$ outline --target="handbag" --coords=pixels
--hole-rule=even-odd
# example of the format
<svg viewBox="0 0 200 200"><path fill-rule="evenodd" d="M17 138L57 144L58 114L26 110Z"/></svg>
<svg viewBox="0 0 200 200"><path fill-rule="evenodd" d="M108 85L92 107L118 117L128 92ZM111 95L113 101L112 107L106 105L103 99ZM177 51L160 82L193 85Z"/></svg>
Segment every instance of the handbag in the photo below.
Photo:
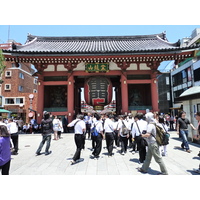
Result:
<svg viewBox="0 0 200 200"><path fill-rule="evenodd" d="M144 147L148 146L148 144L146 140L141 136L142 135L140 131L139 127L137 123L137 120L136 123L138 130L140 134L140 141L142 147ZM145 131L141 132L144 134L147 132Z"/></svg>

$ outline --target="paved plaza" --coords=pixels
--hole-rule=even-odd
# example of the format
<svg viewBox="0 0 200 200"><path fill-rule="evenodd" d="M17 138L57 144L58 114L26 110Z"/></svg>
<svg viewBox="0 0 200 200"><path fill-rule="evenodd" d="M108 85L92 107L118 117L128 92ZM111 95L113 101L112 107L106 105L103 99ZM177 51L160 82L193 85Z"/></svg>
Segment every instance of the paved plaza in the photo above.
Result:
<svg viewBox="0 0 200 200"><path fill-rule="evenodd" d="M107 155L106 143L104 139L103 144L103 148L99 159L95 160L90 157L91 153L91 140L86 139L85 150L82 151L81 155L82 161L73 165L69 163L75 152L74 134L70 133L62 134L62 139L58 140L59 141L52 140L50 150L53 152L47 156L43 154L39 156L35 156L35 153L41 141L42 137L40 134L19 134L19 155L12 155L12 158L10 171L10 175L145 175L138 172L137 169L140 166L138 162L138 153L133 154L129 151L124 155L119 154L120 148L114 148L114 156L109 158ZM168 156L162 158L168 170L169 175L197 175L192 170L200 165L200 157L197 156L200 150L199 145L190 142L191 153L188 153L181 149L181 144L180 140L175 132L171 132L170 144L168 146ZM158 165L153 158L149 170L145 176L158 174L160 170ZM44 152L44 145L42 152Z"/></svg>

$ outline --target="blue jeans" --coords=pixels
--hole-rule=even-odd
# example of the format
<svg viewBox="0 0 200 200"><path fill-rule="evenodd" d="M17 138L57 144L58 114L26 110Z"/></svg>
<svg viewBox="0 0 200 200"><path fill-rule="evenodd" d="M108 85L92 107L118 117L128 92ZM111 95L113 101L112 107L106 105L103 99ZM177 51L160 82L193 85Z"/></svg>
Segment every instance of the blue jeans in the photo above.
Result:
<svg viewBox="0 0 200 200"><path fill-rule="evenodd" d="M182 148L186 148L186 150L189 150L189 145L187 137L188 139L188 130L180 130L180 134L182 139L182 142L181 146Z"/></svg>

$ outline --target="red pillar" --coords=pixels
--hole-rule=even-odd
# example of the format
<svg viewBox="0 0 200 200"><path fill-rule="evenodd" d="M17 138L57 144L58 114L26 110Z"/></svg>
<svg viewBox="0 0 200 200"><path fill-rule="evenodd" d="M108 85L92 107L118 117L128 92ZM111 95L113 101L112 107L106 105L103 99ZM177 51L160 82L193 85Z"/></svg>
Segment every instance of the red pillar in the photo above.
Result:
<svg viewBox="0 0 200 200"><path fill-rule="evenodd" d="M71 73L68 78L68 90L67 101L68 117L70 123L73 119L74 115L74 77Z"/></svg>
<svg viewBox="0 0 200 200"><path fill-rule="evenodd" d="M125 75L123 73L121 76L121 81L120 79L121 85L121 94L122 110L122 114L128 113L128 88L127 79Z"/></svg>
<svg viewBox="0 0 200 200"><path fill-rule="evenodd" d="M152 108L153 112L158 111L159 111L158 104L159 99L158 98L158 92L157 81L156 74L152 74L151 79L151 92Z"/></svg>
<svg viewBox="0 0 200 200"><path fill-rule="evenodd" d="M43 117L44 105L44 88L43 79L43 75L38 75L38 91L37 106L37 116L38 114L37 119L39 123L40 123Z"/></svg>

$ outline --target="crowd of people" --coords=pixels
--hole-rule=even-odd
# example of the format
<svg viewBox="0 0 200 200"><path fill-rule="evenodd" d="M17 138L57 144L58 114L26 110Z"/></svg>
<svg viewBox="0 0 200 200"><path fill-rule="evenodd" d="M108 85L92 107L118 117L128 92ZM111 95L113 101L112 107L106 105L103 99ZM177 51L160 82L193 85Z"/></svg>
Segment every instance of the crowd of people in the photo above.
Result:
<svg viewBox="0 0 200 200"><path fill-rule="evenodd" d="M70 127L74 127L74 139L76 147L76 151L71 161L72 165L80 161L82 149L85 149L85 140L87 139L91 140L91 145L92 153L91 158L98 159L100 156L102 148L102 141L105 140L108 158L114 156L113 151L114 145L118 148L121 155L125 155L127 153L127 149L130 148L132 153L138 152L138 162L142 165L137 170L142 173L147 173L152 157L153 157L160 167L161 173L159 174L167 175L168 173L167 169L163 161L162 156L167 156L167 144L160 146L156 139L157 130L155 126L159 126L164 132L168 132L170 130L176 130L182 140L181 146L186 152L191 153L188 141L188 125L190 125L193 129L197 131L193 138L199 139L200 131L200 112L195 113L196 119L198 122L196 129L186 117L186 113L182 111L177 119L171 117L173 116L149 112L145 114L141 113L137 113L134 117L130 112L128 115L118 115L120 116L109 114L101 115L97 113L92 114L90 113L84 115L82 114L77 115L76 119L69 123L66 115L63 119L51 115L49 112L44 111L42 120L40 126L40 131L42 134L42 140L36 152L37 156L41 155L41 150L46 142L45 155L49 155L51 153L50 149L52 134L53 132L53 140L60 140L62 132L67 133ZM23 131L24 125L22 119L15 120L11 118L5 121L4 122L0 115L0 166L3 175L9 174L11 154L16 155L18 154L18 134ZM200 168L195 171L200 174ZM32 120L31 125L37 124Z"/></svg>
<svg viewBox="0 0 200 200"><path fill-rule="evenodd" d="M98 159L100 155L102 147L102 141L104 138L106 142L106 146L108 153L108 157L112 157L114 144L120 149L120 153L123 155L127 153L127 147L132 148L133 153L137 151L139 152L139 162L143 166L137 170L143 173L147 173L152 157L154 157L156 162L159 164L161 172L160 174L166 175L168 174L167 169L161 157L167 155L167 144L159 146L156 138L156 125L160 127L164 132L168 132L170 130L176 130L182 140L181 146L186 152L191 153L191 150L189 149L188 136L188 125L198 132L194 136L194 138L198 138L200 131L199 119L200 117L200 112L196 112L196 118L199 123L196 129L186 117L186 113L182 111L177 119L171 117L173 116L156 113L149 112L144 115L143 113L137 113L134 117L130 114L126 115L122 115L116 116L108 114L104 115L100 115L96 113L92 115L90 112L88 115L77 115L77 118L67 125L70 127L74 127L76 150L71 162L72 165L78 162L80 158L81 152L85 145L85 138L91 139L92 143L92 150L93 148L92 156L94 159ZM196 172L200 172L200 168Z"/></svg>

